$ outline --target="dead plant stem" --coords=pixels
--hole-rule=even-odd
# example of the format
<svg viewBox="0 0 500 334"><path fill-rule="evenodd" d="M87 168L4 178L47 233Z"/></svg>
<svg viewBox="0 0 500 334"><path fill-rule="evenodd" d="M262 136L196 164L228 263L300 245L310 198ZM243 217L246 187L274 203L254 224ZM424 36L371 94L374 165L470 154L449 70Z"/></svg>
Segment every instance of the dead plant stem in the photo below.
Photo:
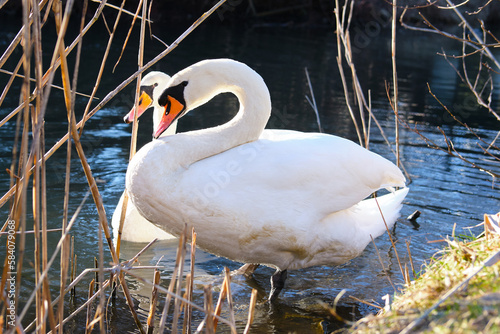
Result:
<svg viewBox="0 0 500 334"><path fill-rule="evenodd" d="M395 132L396 154L396 164L399 168L400 164L400 158L399 127L398 118L399 120L398 101L398 80L396 64L396 27L397 5L397 0L393 0L392 9L392 30L391 47L392 50L391 55L392 61L393 83L393 103L395 116Z"/></svg>
<svg viewBox="0 0 500 334"><path fill-rule="evenodd" d="M81 128L85 122L93 116L124 88L134 80L140 74L155 64L177 47L179 43L183 40L207 18L227 0L221 0L210 9L210 10L206 12L197 20L180 36L166 49L120 84L114 90L109 93L87 114L83 117L81 121L76 124L77 129ZM47 159L69 138L70 134L68 132L46 153L45 158ZM11 189L4 194L0 200L0 207L2 207L5 203L15 192L15 188L11 186ZM105 0L103 0L99 7L102 11L101 6L104 6ZM74 41L72 45L77 43L81 37L81 36ZM90 27L90 22L84 30L86 32ZM94 15L95 21L97 13ZM67 49L71 49L71 45L70 47Z"/></svg>
<svg viewBox="0 0 500 334"><path fill-rule="evenodd" d="M125 4L126 0L122 0L121 6L114 23L113 30L108 40L108 43L105 50L104 54L102 58L101 65L92 92L84 112L83 121L82 127L79 128L80 132L79 136L82 136L83 127L85 123L86 116L89 112L91 104L98 88L101 80L104 69L109 53L114 36L122 13L122 10Z"/></svg>
<svg viewBox="0 0 500 334"><path fill-rule="evenodd" d="M254 319L254 315L255 307L257 299L257 295L258 291L256 289L252 289L251 297L249 307L247 323L244 330L243 334L248 334L250 330L251 324L252 324Z"/></svg>

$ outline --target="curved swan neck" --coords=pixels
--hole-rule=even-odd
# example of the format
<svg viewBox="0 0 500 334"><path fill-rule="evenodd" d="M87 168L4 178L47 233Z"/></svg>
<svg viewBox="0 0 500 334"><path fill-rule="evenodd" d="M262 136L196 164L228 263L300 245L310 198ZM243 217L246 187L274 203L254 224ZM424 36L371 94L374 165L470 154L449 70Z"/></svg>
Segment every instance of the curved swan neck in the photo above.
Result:
<svg viewBox="0 0 500 334"><path fill-rule="evenodd" d="M271 102L269 92L261 76L247 66L241 63L227 60L228 61L212 61L212 64L206 63L206 77L201 76L197 79L204 81L199 89L193 82L189 82L188 86L192 85L190 93L186 92L186 101L192 100L191 106L187 106L191 109L203 104L220 93L229 92L234 94L238 99L240 105L239 110L235 117L225 124L211 128L189 132L191 138L197 138L196 143L192 144L190 148L199 160L220 153L237 146L258 139L266 125L271 113ZM210 90L203 94L203 88Z"/></svg>
<svg viewBox="0 0 500 334"><path fill-rule="evenodd" d="M224 139L233 139L234 146L253 141L259 138L267 123L271 112L271 103L268 90L261 78L263 86L247 88L240 86L236 86L231 90L227 90L236 96L239 102L240 107L238 112L233 119L219 127L218 133L228 137Z"/></svg>

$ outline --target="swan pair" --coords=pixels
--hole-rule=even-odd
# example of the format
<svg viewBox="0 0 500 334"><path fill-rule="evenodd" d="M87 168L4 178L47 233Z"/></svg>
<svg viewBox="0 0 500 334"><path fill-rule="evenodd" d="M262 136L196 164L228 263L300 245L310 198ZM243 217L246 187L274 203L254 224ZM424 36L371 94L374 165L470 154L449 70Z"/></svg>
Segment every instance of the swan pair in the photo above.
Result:
<svg viewBox="0 0 500 334"><path fill-rule="evenodd" d="M397 166L386 159L348 140L331 135L283 130L264 130L272 109L269 92L261 76L245 64L229 59L203 60L175 74L153 103L162 116L154 131L155 140L142 147L130 162L126 177L126 187L133 203L143 217L169 233L178 236L186 226L195 228L199 247L213 254L248 264L263 264L277 269L271 278L271 289L269 300L274 300L284 286L288 270L320 265L338 265L360 255L372 239L386 232L385 220L389 228L393 226L408 190L405 186L405 178ZM220 126L162 137L163 133L183 115L223 92L231 92L238 98L240 106L238 113L232 120ZM385 188L393 192L375 199L365 199L376 191ZM395 192L392 187L403 187Z"/></svg>

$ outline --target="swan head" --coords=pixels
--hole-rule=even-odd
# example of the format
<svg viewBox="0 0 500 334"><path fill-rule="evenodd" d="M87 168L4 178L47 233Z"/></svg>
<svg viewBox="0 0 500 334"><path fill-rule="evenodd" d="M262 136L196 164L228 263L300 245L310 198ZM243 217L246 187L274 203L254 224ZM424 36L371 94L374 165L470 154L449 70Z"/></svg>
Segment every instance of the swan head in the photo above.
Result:
<svg viewBox="0 0 500 334"><path fill-rule="evenodd" d="M248 66L240 62L230 59L212 59L201 61L179 72L172 77L166 88L159 97L158 102L159 106L164 110L158 127L156 127L152 137L157 138L173 123L188 112L204 104L220 93L230 92L235 94L240 99L242 96L251 94L251 96L268 102L268 108L270 113L270 101L269 92L261 76Z"/></svg>
<svg viewBox="0 0 500 334"><path fill-rule="evenodd" d="M167 84L171 78L170 76L162 72L157 71L153 71L144 76L141 82L140 90L140 94L137 112L137 118L139 118L148 108L152 107L159 108L157 103L159 95L162 93ZM129 123L133 122L136 111L134 106L130 112L124 117L124 122ZM162 115L155 115L155 119Z"/></svg>

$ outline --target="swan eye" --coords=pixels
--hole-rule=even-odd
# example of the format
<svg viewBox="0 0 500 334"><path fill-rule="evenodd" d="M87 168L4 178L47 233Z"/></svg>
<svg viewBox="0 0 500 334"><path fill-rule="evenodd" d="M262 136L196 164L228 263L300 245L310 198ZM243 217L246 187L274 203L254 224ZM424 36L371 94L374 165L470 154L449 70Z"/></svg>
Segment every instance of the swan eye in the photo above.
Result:
<svg viewBox="0 0 500 334"><path fill-rule="evenodd" d="M180 84L184 87L186 87L188 85L188 81L184 81Z"/></svg>

